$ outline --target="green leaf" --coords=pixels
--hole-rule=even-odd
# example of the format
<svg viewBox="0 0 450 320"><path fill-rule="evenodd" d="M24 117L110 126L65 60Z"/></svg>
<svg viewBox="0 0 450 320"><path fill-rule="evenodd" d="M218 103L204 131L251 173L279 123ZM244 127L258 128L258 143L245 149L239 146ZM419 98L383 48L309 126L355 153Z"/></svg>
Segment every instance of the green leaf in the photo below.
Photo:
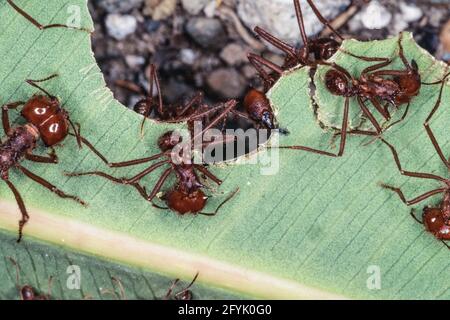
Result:
<svg viewBox="0 0 450 320"><path fill-rule="evenodd" d="M108 277L117 273L120 278L129 278L124 283L128 298L153 298L149 293L133 289L141 280L142 268L152 272L149 282L159 298L167 289L168 279L157 274L189 280L199 271L198 286L201 298L236 297L222 292L211 291L203 286L232 290L236 295L265 298L445 298L450 296L446 283L448 250L411 219L407 208L391 193L379 187L379 181L402 186L409 196L427 190L434 183L400 177L388 149L378 141L363 147L368 138L351 136L344 158L334 159L298 151L262 151L248 158L265 157L278 169L274 175L261 175L264 165L244 163L243 158L234 165L221 165L210 169L225 183L213 191L206 210L212 210L237 186L241 191L214 217L183 217L153 208L130 188L112 184L99 178L66 178L62 171L109 170L85 148L79 151L74 140L69 138L57 151L61 162L57 165L42 165L24 162L25 166L70 193L78 195L89 203L88 209L58 198L12 170L11 179L23 195L31 217L22 244L13 244L19 213L16 203L5 185L0 186L0 227L8 232L1 238L6 270L0 274L9 286L0 292L3 297L18 297L14 289L15 279L5 257L13 256L24 270L24 277L45 292L48 276L56 274L58 286L54 298L75 297L64 288L66 263L61 257L74 251L82 269L93 270L87 281L82 283L83 294L99 296L99 288L112 287ZM39 31L3 2L0 6L0 53L4 60L0 67L0 103L26 99L36 92L23 81L28 78L41 78L56 72L61 76L45 84L45 88L59 97L75 121L82 124L82 133L113 161L121 161L158 153L155 143L158 136L173 126L147 121L145 138L139 138L140 117L117 102L107 88L91 52L89 37L86 33L60 29ZM335 150L330 143L332 131L322 129L310 102L308 69L304 68L286 73L269 94L282 127L287 127L292 134L280 138L280 144L302 144ZM444 169L433 149L421 124L435 103L439 86L425 86L412 104L407 120L387 132L384 137L396 145L405 168L445 174ZM83 0L71 0L66 3L50 0L44 5L32 0L21 2L21 6L42 22L66 22L68 4L81 7L83 27L93 26ZM325 69L317 73L319 109L318 113L322 126L338 125L344 100L330 95L320 84ZM424 80L439 80L445 70L406 35L404 40L408 58L417 59ZM345 42L344 47L357 54L395 56L395 39L373 43ZM366 283L370 266L377 266L381 269L382 290L368 290ZM435 117L432 126L444 149L446 121L443 107ZM339 52L335 61L349 68L356 74L366 65ZM146 167L111 170L117 176L131 176ZM150 188L159 176L160 170L142 182ZM353 104L353 127L359 124L357 106ZM49 263L38 257L47 251L55 258ZM448 101L450 92L446 87L444 101ZM437 196L430 204L436 204L441 200ZM393 66L401 69L397 60ZM52 244L43 246L40 241Z"/></svg>

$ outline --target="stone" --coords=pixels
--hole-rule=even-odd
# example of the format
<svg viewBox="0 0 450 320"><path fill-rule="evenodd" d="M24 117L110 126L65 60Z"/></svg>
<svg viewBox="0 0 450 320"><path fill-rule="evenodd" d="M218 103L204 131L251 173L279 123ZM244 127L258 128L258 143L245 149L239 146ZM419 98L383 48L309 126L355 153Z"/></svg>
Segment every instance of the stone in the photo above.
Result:
<svg viewBox="0 0 450 320"><path fill-rule="evenodd" d="M113 37L118 40L122 40L126 38L130 34L135 32L137 28L137 21L135 17L131 15L110 14L105 18L105 23L108 33Z"/></svg>
<svg viewBox="0 0 450 320"><path fill-rule="evenodd" d="M181 0L181 2L183 9L187 11L188 13L192 15L196 15L200 13L208 4L212 0Z"/></svg>
<svg viewBox="0 0 450 320"><path fill-rule="evenodd" d="M194 17L189 20L186 25L186 31L195 42L201 46L205 48L220 48L225 42L227 37L226 32L220 20L212 18L198 17Z"/></svg>
<svg viewBox="0 0 450 320"><path fill-rule="evenodd" d="M241 75L234 69L230 68L220 68L210 73L206 81L209 88L215 93L219 96L224 99L228 99L237 98L243 95L246 88L246 79Z"/></svg>
<svg viewBox="0 0 450 320"><path fill-rule="evenodd" d="M232 44L228 44L221 52L220 55L221 59L225 61L228 65L232 66L239 65L243 63L248 62L247 55L247 53L251 50L247 48L246 48L239 44L235 43L230 43Z"/></svg>
<svg viewBox="0 0 450 320"><path fill-rule="evenodd" d="M377 0L372 0L367 6L366 5L356 17L355 15L355 19L360 19L364 27L368 29L381 29L388 26L392 19L392 13Z"/></svg>
<svg viewBox="0 0 450 320"><path fill-rule="evenodd" d="M172 16L176 8L177 0L145 0L145 7L143 12L144 14L152 17L152 19L157 21L164 20Z"/></svg>
<svg viewBox="0 0 450 320"><path fill-rule="evenodd" d="M97 6L105 10L106 12L111 13L126 13L134 9L137 9L141 7L144 1L145 0L97 0L96 2Z"/></svg>
<svg viewBox="0 0 450 320"><path fill-rule="evenodd" d="M260 26L281 39L289 43L301 43L300 33L296 18L295 11L292 0L240 0L238 6L238 15L244 23L249 29L253 30L255 26ZM314 2L319 10L326 18L331 19L337 15L350 4L351 0L336 0L332 1L326 0L315 0ZM306 31L308 35L314 35L321 31L324 27L317 19L312 10L306 2L306 0L301 1ZM276 51L275 49L269 47L269 49Z"/></svg>

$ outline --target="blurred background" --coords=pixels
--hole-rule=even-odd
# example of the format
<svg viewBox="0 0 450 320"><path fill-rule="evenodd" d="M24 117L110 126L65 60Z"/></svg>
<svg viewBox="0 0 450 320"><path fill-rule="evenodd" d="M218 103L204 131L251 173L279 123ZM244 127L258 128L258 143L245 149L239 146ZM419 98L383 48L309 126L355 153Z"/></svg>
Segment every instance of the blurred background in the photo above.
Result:
<svg viewBox="0 0 450 320"><path fill-rule="evenodd" d="M175 103L193 95L197 91L204 91L207 102L214 103L230 98L242 98L249 86L261 86L255 71L249 63L246 56L248 52L260 53L276 63L282 63L283 57L277 51L255 38L252 29L258 25L284 40L301 45L300 37L292 0L94 0L88 2L96 24L93 39L93 48L108 85L118 100L131 108L140 97L116 85L116 80L127 80L147 88L149 63L154 63L158 66L165 103ZM313 0L321 13L332 22L345 37L353 37L361 40L385 38L405 30L413 32L418 43L439 59L450 61L450 0ZM301 0L308 35L327 34L306 2Z"/></svg>

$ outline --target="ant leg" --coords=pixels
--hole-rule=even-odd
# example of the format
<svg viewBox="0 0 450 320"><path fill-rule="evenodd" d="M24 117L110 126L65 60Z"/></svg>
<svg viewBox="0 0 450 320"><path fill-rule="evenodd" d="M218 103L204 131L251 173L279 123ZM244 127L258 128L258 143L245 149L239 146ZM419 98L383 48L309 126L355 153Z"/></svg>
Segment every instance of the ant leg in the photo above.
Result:
<svg viewBox="0 0 450 320"><path fill-rule="evenodd" d="M314 13L321 23L330 29L336 36L342 40L344 40L340 33L333 28L327 19L325 19L315 5L312 0L307 0L308 3L312 9ZM300 0L295 0L294 3L295 4L299 6L300 6L299 1Z"/></svg>
<svg viewBox="0 0 450 320"><path fill-rule="evenodd" d="M294 6L296 14L297 21L303 43L303 47L305 48L305 52L304 57L301 57L307 59L309 56L309 40L305 29L303 15L301 7L299 0L294 0Z"/></svg>
<svg viewBox="0 0 450 320"><path fill-rule="evenodd" d="M348 96L345 100L345 103L343 115L343 119L340 133L341 137L340 146L338 153L339 154L336 154L308 147L302 146L281 146L275 148L285 149L300 150L301 150L318 154L333 157L340 157L343 155L345 147L346 141L348 123L349 107L349 99Z"/></svg>
<svg viewBox="0 0 450 320"><path fill-rule="evenodd" d="M403 193L400 188L393 187L385 184L380 185L386 189L388 189L397 193L403 203L409 206L416 204L425 200L434 195L445 192L448 189L444 188L441 188L430 191L413 199L407 201Z"/></svg>
<svg viewBox="0 0 450 320"><path fill-rule="evenodd" d="M441 102L444 85L445 82L443 80L440 90L439 94L438 99L433 109L423 124L430 139L435 149L443 163L447 166L446 167L450 169L450 163L444 155L442 150L431 128L429 123L434 114L440 106Z"/></svg>
<svg viewBox="0 0 450 320"><path fill-rule="evenodd" d="M185 115L185 114L189 109L195 105L200 105L202 102L204 97L202 92L198 92L186 105L182 110L179 115L180 117Z"/></svg>
<svg viewBox="0 0 450 320"><path fill-rule="evenodd" d="M260 76L266 84L266 85L270 87L275 81L275 79L271 76L264 70L264 66L281 76L283 73L283 71L281 67L277 65L262 57L252 53L248 53L248 58L250 62L257 71L258 72Z"/></svg>
<svg viewBox="0 0 450 320"><path fill-rule="evenodd" d="M380 125L379 125L377 121L372 114L368 109L363 102L360 97L357 97L357 100L360 107L364 115L367 117L374 127L377 133L380 134L382 133L382 129Z"/></svg>
<svg viewBox="0 0 450 320"><path fill-rule="evenodd" d="M163 111L163 106L162 93L160 83L156 66L153 64L151 68L151 76L154 80L156 86L158 99L158 110L162 115ZM153 80L151 83L151 90L153 90ZM150 92L151 97L153 93L154 92Z"/></svg>
<svg viewBox="0 0 450 320"><path fill-rule="evenodd" d="M382 106L381 105L375 98L371 98L369 99L376 109L386 120L390 120L391 116L390 116L389 112L387 112L386 108Z"/></svg>
<svg viewBox="0 0 450 320"><path fill-rule="evenodd" d="M142 172L131 178L117 178L102 172L98 171L89 172L81 173L67 173L64 175L71 177L88 176L93 175L100 176L107 179L119 184L129 185L133 185L135 184L141 179L163 165L169 163L169 160L163 160L165 161L158 162L148 168Z"/></svg>
<svg viewBox="0 0 450 320"><path fill-rule="evenodd" d="M442 177L433 174L416 172L407 171L402 168L398 154L396 150L393 145L392 145L384 139L380 137L380 139L384 144L388 146L391 151L400 174L405 176L412 177L427 179L430 179L440 181L446 183L448 182L448 180Z"/></svg>
<svg viewBox="0 0 450 320"><path fill-rule="evenodd" d="M82 31L89 33L91 33L91 31L87 29L83 28L79 28L62 24L55 24L43 25L41 24L22 9L15 4L12 0L7 0L10 6L31 23L39 29L42 30L52 28L64 28L77 30Z"/></svg>
<svg viewBox="0 0 450 320"><path fill-rule="evenodd" d="M296 58L295 49L294 47L282 41L271 34L262 28L258 26L254 28L254 32L258 34L258 36L259 36L274 46L288 55L294 58Z"/></svg>
<svg viewBox="0 0 450 320"><path fill-rule="evenodd" d="M168 300L170 297L175 287L180 280L181 279L175 279L172 283L163 299L164 300Z"/></svg>
<svg viewBox="0 0 450 320"><path fill-rule="evenodd" d="M220 208L233 198L240 190L238 187L237 189L230 194L216 209L214 212L210 213L200 212L196 214L207 216L215 216L219 212Z"/></svg>
<svg viewBox="0 0 450 320"><path fill-rule="evenodd" d="M58 74L53 74L46 78L38 80L34 80L28 79L25 81L30 85L38 89L48 96L50 98L55 98L54 96L37 84L38 83L47 81L52 79L58 76Z"/></svg>
<svg viewBox="0 0 450 320"><path fill-rule="evenodd" d="M73 136L75 137L79 148L80 150L82 147L82 141L80 125L79 123L74 124L70 119L68 115L67 118L67 120L72 128L74 132Z"/></svg>
<svg viewBox="0 0 450 320"><path fill-rule="evenodd" d="M10 134L11 128L11 124L10 124L8 111L12 109L16 109L18 106L26 104L24 103L26 102L19 101L17 102L11 103L3 105L2 108L2 122L4 131L7 136Z"/></svg>
<svg viewBox="0 0 450 320"><path fill-rule="evenodd" d="M450 245L448 244L443 240L440 241L450 250Z"/></svg>
<svg viewBox="0 0 450 320"><path fill-rule="evenodd" d="M170 174L173 170L173 168L168 168L161 176L151 193L147 198L147 200L151 202L156 195L160 190Z"/></svg>
<svg viewBox="0 0 450 320"><path fill-rule="evenodd" d="M20 274L20 268L18 264L12 257L8 257L8 258L14 266L16 270L16 286L19 290L20 288L20 283L19 285L20 281L19 282Z"/></svg>
<svg viewBox="0 0 450 320"><path fill-rule="evenodd" d="M379 62L386 63L386 65L388 65L393 61L389 58L375 57L370 57L357 55L346 50L341 48L339 48L340 51L348 55L357 59L358 59L369 62Z"/></svg>
<svg viewBox="0 0 450 320"><path fill-rule="evenodd" d="M185 299L183 299L185 294L187 294L190 288L193 286L197 279L199 275L199 272L197 272L190 284L185 288L179 292L175 294L175 298L181 298L183 300L187 300ZM190 300L190 299L186 299L188 300Z"/></svg>
<svg viewBox="0 0 450 320"><path fill-rule="evenodd" d="M194 165L195 168L213 181L218 185L220 186L222 183L223 182L219 179L203 166L201 165Z"/></svg>
<svg viewBox="0 0 450 320"><path fill-rule="evenodd" d="M20 165L16 167L21 171L29 178L54 193L60 197L64 199L70 199L84 206L88 205L87 204L79 198L75 196L67 194L50 183L42 178L36 175L27 169Z"/></svg>
<svg viewBox="0 0 450 320"><path fill-rule="evenodd" d="M404 54L404 51L402 43L403 33L404 32L400 32L398 39L399 55L400 58L405 66L408 70L415 69L417 69L417 65L415 61L413 59L413 68L406 58ZM415 64L415 68L414 66Z"/></svg>
<svg viewBox="0 0 450 320"><path fill-rule="evenodd" d="M410 212L411 217L418 223L420 224L424 224L422 223L424 222L419 219L417 217L414 213L415 211L414 207Z"/></svg>
<svg viewBox="0 0 450 320"><path fill-rule="evenodd" d="M54 149L55 148L51 148L51 152L46 156L35 155L30 152L25 154L25 159L26 159L33 162L42 163L47 163L54 164L58 163L58 158Z"/></svg>
<svg viewBox="0 0 450 320"><path fill-rule="evenodd" d="M23 199L20 194L19 192L13 184L8 180L4 180L7 184L10 189L13 193L15 197L17 203L21 212L22 218L19 222L19 235L17 240L18 244L21 240L23 236L23 229L26 223L28 222L29 218Z"/></svg>

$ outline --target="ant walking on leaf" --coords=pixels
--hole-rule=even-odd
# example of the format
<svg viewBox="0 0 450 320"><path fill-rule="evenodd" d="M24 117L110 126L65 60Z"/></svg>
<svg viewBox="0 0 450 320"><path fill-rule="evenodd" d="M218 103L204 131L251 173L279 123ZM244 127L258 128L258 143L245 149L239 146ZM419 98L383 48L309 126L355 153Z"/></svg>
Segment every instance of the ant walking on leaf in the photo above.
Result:
<svg viewBox="0 0 450 320"><path fill-rule="evenodd" d="M450 240L450 179L433 174L420 172L412 172L403 169L397 152L394 146L383 139L381 139L383 143L387 145L391 151L398 169L403 176L413 177L423 179L430 179L440 182L442 186L427 192L412 199L407 200L400 188L382 184L382 187L391 190L397 194L402 202L409 206L415 205L426 200L435 195L440 194L444 195L439 207L424 207L422 215L422 220L418 219L411 210L411 214L416 221L424 225L425 229L432 234L439 240L441 240L450 250L450 246L445 241ZM445 156L431 128L430 123L433 116L441 104L443 91L446 81L450 74L450 72L444 76L443 80L426 84L436 84L441 83L438 99L434 107L424 123L425 129L436 152L446 168L450 169L450 162Z"/></svg>
<svg viewBox="0 0 450 320"><path fill-rule="evenodd" d="M77 197L72 195L67 194L49 182L35 174L21 165L22 160L26 160L38 163L53 164L57 163L58 159L53 147L61 143L69 134L76 137L78 145L81 148L82 141L88 141L80 136L80 124L75 124L70 120L68 112L62 108L59 99L51 94L40 86L39 83L55 78L57 75L55 74L41 80L26 80L27 83L43 92L45 94L36 94L26 102L21 101L9 103L2 106L2 119L3 129L6 137L0 145L0 177L7 185L14 195L22 215L22 218L19 223L19 233L18 242L20 242L23 233L23 229L29 218L28 213L21 195L18 190L9 178L9 170L14 168L18 169L26 176L62 198L72 200L84 206L87 204ZM11 126L9 118L9 110L16 109L23 104L21 115L27 122L26 124L14 127ZM51 152L46 156L37 155L33 153L37 146L38 140L42 140L46 147L50 148ZM70 126L75 133L69 133ZM90 143L86 144L91 147Z"/></svg>
<svg viewBox="0 0 450 320"><path fill-rule="evenodd" d="M28 285L20 285L20 269L18 264L13 258L9 257L8 257L11 262L14 266L16 271L16 287L18 288L20 295L20 299L23 300L50 300L51 298L51 286L53 278L51 277L49 278L48 285L48 290L47 294L38 294L37 292L32 286Z"/></svg>
<svg viewBox="0 0 450 320"><path fill-rule="evenodd" d="M333 95L345 97L340 134L340 146L338 152L334 153L304 146L280 146L279 148L308 151L314 153L331 157L341 157L344 153L348 130L350 97L355 97L363 114L370 122L376 131L351 130L350 133L380 136L385 130L402 121L406 118L412 98L418 95L422 84L417 64L413 59L410 64L405 56L402 43L402 33L398 38L399 56L405 66L405 70L389 70L382 69L392 63L392 60L388 58L381 58L358 56L348 52L344 51L344 53L364 61L377 61L377 63L364 69L359 78L355 78L344 68L334 63L322 62L331 66L331 69L326 72L325 77L325 84L327 88ZM396 109L405 103L407 105L401 119L394 122L384 129L366 105L366 100L370 101L380 115L386 120L390 120L391 116L388 108L391 103ZM387 102L383 107L381 101Z"/></svg>
<svg viewBox="0 0 450 320"><path fill-rule="evenodd" d="M116 163L110 163L102 154L91 147L99 158L111 168L116 168L129 167L146 163L163 158L143 171L130 178L117 178L106 173L99 171L80 173L65 173L69 176L88 176L93 175L102 177L115 183L132 186L148 201L155 207L161 209L170 209L182 215L190 213L211 216L216 215L220 208L233 197L235 196L238 190L234 191L217 207L215 211L210 213L202 212L209 198L202 190L205 186L200 179L198 173L201 173L204 177L208 178L216 184L221 185L222 181L214 175L202 164L195 164L191 154L184 154L186 149L182 147L181 154L178 148L183 142L182 137L172 131L168 131L158 139L158 146L161 152L155 155L146 158ZM225 117L230 111L236 107L237 102L232 100L224 104L222 113L207 125L201 133L196 134L192 137L190 143L194 142L206 132ZM146 176L165 165L169 166L162 174L149 195L145 188L140 185L140 181ZM162 199L167 204L168 208L160 207L152 202L160 191L167 180L172 173L176 174L177 182L174 187L163 195ZM216 140L211 144L227 143L228 136L224 138Z"/></svg>

